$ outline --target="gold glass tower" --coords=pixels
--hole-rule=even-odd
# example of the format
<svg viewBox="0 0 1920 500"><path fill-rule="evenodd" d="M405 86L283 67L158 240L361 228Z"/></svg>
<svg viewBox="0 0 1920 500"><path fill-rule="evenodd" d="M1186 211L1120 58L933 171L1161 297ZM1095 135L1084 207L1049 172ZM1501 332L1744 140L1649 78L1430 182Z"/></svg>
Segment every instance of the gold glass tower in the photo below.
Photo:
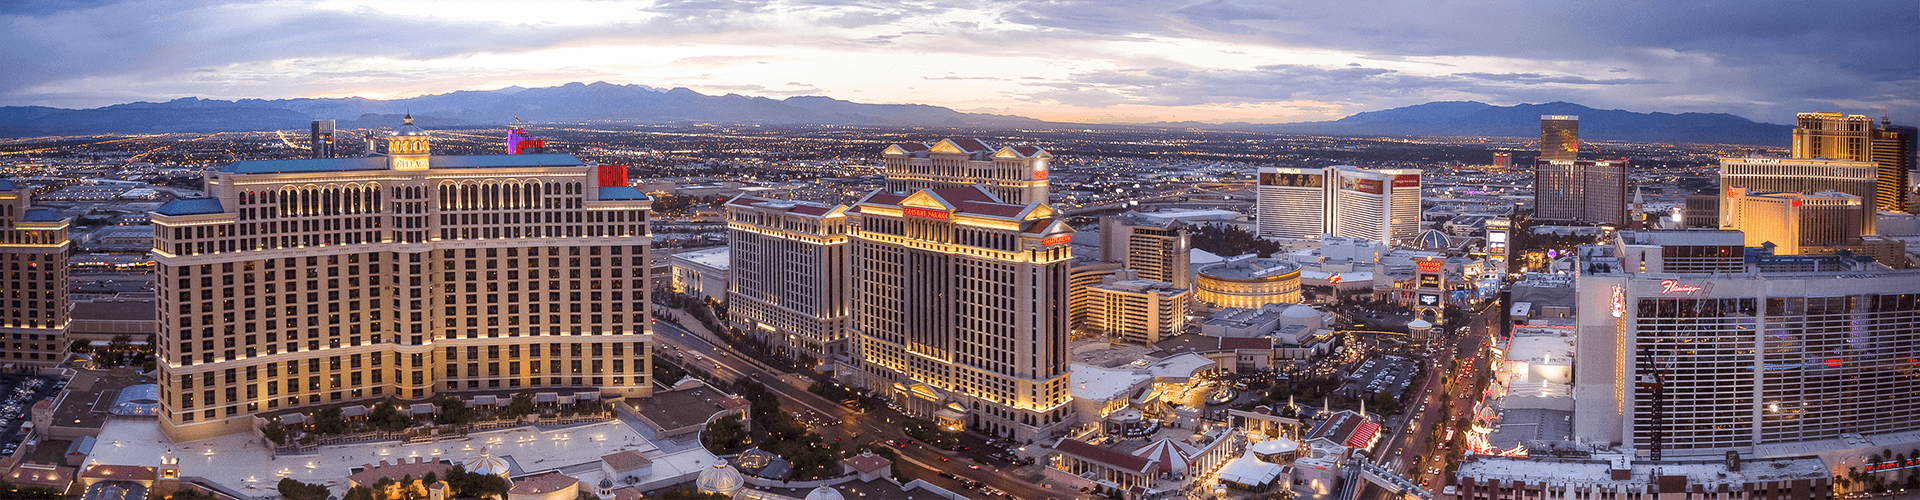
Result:
<svg viewBox="0 0 1920 500"><path fill-rule="evenodd" d="M1579 117L1575 115L1541 115L1541 139L1539 160L1563 160L1570 161L1577 160L1579 141Z"/></svg>

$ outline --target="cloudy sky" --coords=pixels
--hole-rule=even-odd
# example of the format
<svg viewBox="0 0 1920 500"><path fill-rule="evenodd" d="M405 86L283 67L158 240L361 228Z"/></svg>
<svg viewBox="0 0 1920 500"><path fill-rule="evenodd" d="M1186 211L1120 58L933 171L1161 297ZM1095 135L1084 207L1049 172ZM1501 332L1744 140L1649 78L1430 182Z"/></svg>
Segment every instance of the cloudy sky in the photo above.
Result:
<svg viewBox="0 0 1920 500"><path fill-rule="evenodd" d="M1569 1L967 0L958 1L798 0L519 1L501 0L323 0L287 2L0 0L0 105L83 107L191 96L222 99L361 96L375 98L598 81L771 97L822 95L861 102L934 104L961 110L1080 122L1222 121L1281 122L1317 120L1438 100L1474 100L1504 105L1560 100L1631 111L1727 112L1771 123L1790 123L1796 111L1845 111L1920 123L1920 1Z"/></svg>

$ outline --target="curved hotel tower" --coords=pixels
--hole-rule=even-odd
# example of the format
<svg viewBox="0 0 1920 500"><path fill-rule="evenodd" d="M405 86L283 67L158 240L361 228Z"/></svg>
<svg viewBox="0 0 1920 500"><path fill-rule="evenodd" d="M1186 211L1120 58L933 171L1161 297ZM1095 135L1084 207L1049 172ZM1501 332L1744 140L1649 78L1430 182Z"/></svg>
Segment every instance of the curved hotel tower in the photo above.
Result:
<svg viewBox="0 0 1920 500"><path fill-rule="evenodd" d="M409 121L386 141L386 156L236 162L206 173L207 199L173 201L152 214L160 326L159 340L160 426L177 442L251 430L256 414L390 398L419 402L451 391L525 391L650 395L648 306L649 197L594 173L605 169L564 154L432 156L427 133Z"/></svg>

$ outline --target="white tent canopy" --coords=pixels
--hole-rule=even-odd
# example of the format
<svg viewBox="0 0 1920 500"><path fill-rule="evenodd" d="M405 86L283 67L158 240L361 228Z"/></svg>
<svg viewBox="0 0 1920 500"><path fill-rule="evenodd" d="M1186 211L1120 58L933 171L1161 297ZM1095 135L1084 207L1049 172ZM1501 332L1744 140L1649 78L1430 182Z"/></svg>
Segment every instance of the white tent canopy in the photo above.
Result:
<svg viewBox="0 0 1920 500"><path fill-rule="evenodd" d="M1250 453L1231 461L1222 468L1218 474L1219 480L1249 487L1257 487L1271 483L1281 474L1282 469L1279 465L1259 460Z"/></svg>

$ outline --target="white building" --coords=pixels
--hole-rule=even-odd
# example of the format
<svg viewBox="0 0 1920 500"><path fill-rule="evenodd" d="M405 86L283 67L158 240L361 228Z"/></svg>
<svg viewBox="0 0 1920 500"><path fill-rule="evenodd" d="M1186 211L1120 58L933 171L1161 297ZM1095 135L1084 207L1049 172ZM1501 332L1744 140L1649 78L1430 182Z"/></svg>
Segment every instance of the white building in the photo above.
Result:
<svg viewBox="0 0 1920 500"><path fill-rule="evenodd" d="M729 321L772 346L788 348L790 357L806 356L820 361L851 354L846 335L852 313L852 278L849 271L850 227L844 206L740 196L725 205L729 229L730 285L727 292Z"/></svg>
<svg viewBox="0 0 1920 500"><path fill-rule="evenodd" d="M731 264L729 247L717 247L706 249L682 252L670 255L668 259L672 271L672 291L702 298L722 299L726 296L729 285Z"/></svg>
<svg viewBox="0 0 1920 500"><path fill-rule="evenodd" d="M1313 239L1325 234L1385 241L1405 241L1415 239L1421 228L1421 171L1416 169L1363 170L1351 165L1322 168L1292 168L1262 167L1259 171L1256 234L1265 237L1292 239Z"/></svg>

